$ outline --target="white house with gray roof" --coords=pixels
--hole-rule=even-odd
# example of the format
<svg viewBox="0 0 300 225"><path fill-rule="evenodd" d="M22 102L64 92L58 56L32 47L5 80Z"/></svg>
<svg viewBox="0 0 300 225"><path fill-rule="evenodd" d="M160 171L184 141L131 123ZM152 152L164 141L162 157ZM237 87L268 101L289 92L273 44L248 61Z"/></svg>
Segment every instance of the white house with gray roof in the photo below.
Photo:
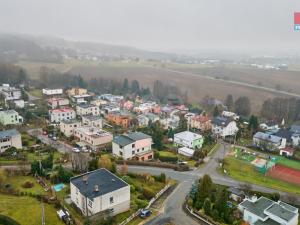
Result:
<svg viewBox="0 0 300 225"><path fill-rule="evenodd" d="M264 197L257 198L256 196L251 198L246 198L243 202L238 205L239 210L243 212L243 219L251 225L298 225L298 219L299 215L298 208L292 206L288 204L281 201L276 202L272 200L268 199Z"/></svg>
<svg viewBox="0 0 300 225"><path fill-rule="evenodd" d="M11 147L16 147L14 148L20 149L22 148L22 144L21 135L16 129L10 129L12 130L8 130L0 131L0 153L4 152L7 149Z"/></svg>
<svg viewBox="0 0 300 225"><path fill-rule="evenodd" d="M130 186L124 181L109 171L103 168L93 171L74 177L70 179L70 184L71 200L77 207L81 211L83 215L89 216L94 215L98 213L107 213L112 216L121 213L128 211L130 208Z"/></svg>
<svg viewBox="0 0 300 225"><path fill-rule="evenodd" d="M224 138L227 136L235 136L239 129L238 128L235 120L230 117L219 116L212 119L212 133L216 136Z"/></svg>
<svg viewBox="0 0 300 225"><path fill-rule="evenodd" d="M279 136L261 132L258 132L254 134L253 139L253 145L260 148L264 150L274 151L282 149L286 147L286 142L287 142L285 138Z"/></svg>
<svg viewBox="0 0 300 225"><path fill-rule="evenodd" d="M153 159L153 152L151 148L152 143L152 139L151 136L145 134L140 132L135 132L125 135L119 135L114 137L112 144L112 151L113 155L120 157L127 160L136 157L140 158L143 161L145 161Z"/></svg>

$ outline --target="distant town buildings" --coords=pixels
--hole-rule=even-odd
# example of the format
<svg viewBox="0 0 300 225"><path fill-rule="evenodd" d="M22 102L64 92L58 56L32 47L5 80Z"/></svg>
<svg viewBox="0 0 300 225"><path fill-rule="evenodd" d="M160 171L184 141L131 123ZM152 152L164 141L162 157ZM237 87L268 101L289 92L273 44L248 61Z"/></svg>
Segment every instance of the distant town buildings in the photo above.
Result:
<svg viewBox="0 0 300 225"><path fill-rule="evenodd" d="M201 149L204 141L204 139L202 135L198 134L188 131L183 131L185 132L181 132L174 135L174 145L177 146L181 146L193 149Z"/></svg>
<svg viewBox="0 0 300 225"><path fill-rule="evenodd" d="M76 111L77 115L81 116L88 115L98 116L100 115L100 111L99 107L91 104L85 103L81 104L80 104L76 106Z"/></svg>
<svg viewBox="0 0 300 225"><path fill-rule="evenodd" d="M71 120L76 118L76 114L74 110L71 108L60 108L62 109L57 109L49 110L49 114L50 122L53 123L58 123L64 120Z"/></svg>
<svg viewBox="0 0 300 225"><path fill-rule="evenodd" d="M61 95L63 94L63 90L62 88L58 88L54 89L44 88L46 89L42 89L42 91L43 95L50 96L57 95Z"/></svg>

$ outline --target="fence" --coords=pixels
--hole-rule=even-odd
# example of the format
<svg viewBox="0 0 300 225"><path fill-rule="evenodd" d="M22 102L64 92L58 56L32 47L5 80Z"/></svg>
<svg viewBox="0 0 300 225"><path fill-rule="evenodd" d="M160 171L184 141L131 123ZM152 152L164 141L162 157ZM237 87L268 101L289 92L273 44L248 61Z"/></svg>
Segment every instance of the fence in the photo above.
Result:
<svg viewBox="0 0 300 225"><path fill-rule="evenodd" d="M170 188L170 186L168 183L164 188L159 191L149 202L147 206L144 208L149 209L152 204L166 191ZM138 209L138 210L125 220L118 225L125 225L127 224L137 216L139 215L142 210L143 209Z"/></svg>

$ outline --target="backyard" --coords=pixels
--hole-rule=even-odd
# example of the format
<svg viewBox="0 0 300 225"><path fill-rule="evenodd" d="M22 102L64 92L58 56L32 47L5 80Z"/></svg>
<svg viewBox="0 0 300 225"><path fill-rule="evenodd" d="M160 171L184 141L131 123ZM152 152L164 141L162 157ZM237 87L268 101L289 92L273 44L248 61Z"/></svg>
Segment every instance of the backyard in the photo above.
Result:
<svg viewBox="0 0 300 225"><path fill-rule="evenodd" d="M34 198L27 196L16 196L0 194L0 199L1 205L6 207L0 207L0 214L10 217L18 222L23 225L41 224L41 220L42 216L41 214L42 210L40 202ZM45 223L48 225L61 225L65 224L57 217L56 210L52 205L44 204L45 214Z"/></svg>

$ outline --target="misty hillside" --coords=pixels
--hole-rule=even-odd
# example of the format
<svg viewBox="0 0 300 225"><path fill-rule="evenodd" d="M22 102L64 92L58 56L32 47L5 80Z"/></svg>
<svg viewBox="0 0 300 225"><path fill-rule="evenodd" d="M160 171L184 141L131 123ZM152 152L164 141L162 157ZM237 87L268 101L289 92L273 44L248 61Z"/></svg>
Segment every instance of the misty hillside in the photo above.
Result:
<svg viewBox="0 0 300 225"><path fill-rule="evenodd" d="M52 37L40 37L25 35L16 35L0 34L0 61L5 62L14 63L20 61L45 62L46 63L62 63L64 54L71 57L77 57L81 55L102 56L113 58L126 57L147 59L158 60L171 59L176 57L176 55L165 53L147 51L131 47L97 43L68 41L63 39Z"/></svg>

